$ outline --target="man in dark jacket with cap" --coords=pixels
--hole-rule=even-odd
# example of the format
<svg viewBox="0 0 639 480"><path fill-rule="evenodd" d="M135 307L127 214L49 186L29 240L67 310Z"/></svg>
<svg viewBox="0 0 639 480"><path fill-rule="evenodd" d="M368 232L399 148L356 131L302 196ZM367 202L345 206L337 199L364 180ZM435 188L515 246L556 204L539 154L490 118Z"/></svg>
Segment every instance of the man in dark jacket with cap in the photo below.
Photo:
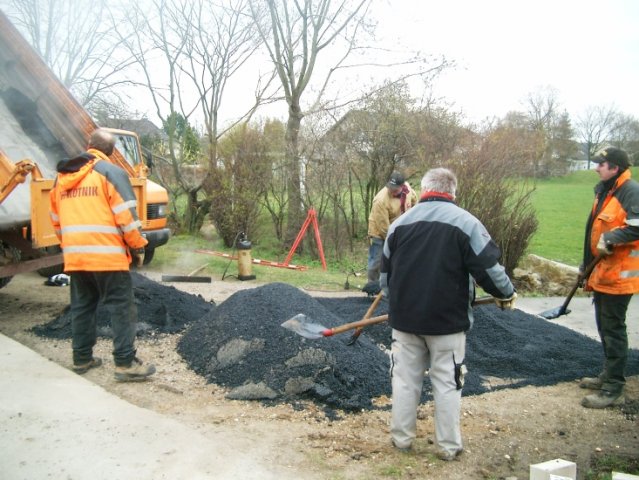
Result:
<svg viewBox="0 0 639 480"><path fill-rule="evenodd" d="M592 291L596 323L605 359L601 373L596 377L582 379L580 386L596 391L582 399L582 406L589 408L603 408L624 402L625 369L627 361L628 347L626 324L626 312L633 294L639 292L639 184L631 178L629 156L624 150L609 146L592 159L597 164L596 169L601 181L595 186L595 198L587 224L584 245L584 266L592 262L596 255L603 255L586 281L585 290Z"/></svg>

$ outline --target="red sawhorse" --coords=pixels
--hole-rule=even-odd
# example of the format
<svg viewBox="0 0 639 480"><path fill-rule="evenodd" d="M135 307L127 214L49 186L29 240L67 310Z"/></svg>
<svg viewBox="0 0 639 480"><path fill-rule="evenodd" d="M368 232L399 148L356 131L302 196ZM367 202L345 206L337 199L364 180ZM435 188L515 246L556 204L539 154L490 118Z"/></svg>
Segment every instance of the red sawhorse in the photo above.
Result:
<svg viewBox="0 0 639 480"><path fill-rule="evenodd" d="M322 264L323 270L327 270L324 253L319 230L317 218L315 210L312 207L308 212L306 219L301 228L284 262L284 265L288 265L305 234L310 224L313 224L315 238Z"/></svg>

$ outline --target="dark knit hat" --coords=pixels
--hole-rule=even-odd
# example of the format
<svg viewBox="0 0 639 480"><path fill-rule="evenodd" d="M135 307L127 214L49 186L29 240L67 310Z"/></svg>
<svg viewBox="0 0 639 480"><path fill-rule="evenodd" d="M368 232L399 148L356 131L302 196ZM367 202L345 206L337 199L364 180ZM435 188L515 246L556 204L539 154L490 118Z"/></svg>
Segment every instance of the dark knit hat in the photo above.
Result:
<svg viewBox="0 0 639 480"><path fill-rule="evenodd" d="M628 168L630 166L629 157L626 151L615 147L608 147L598 152L596 156L591 160L596 163L609 162L609 164L615 165L619 167L623 170Z"/></svg>
<svg viewBox="0 0 639 480"><path fill-rule="evenodd" d="M404 184L405 180L404 176L401 173L397 172L393 172L388 182L387 183L387 187L391 189L395 189L400 187Z"/></svg>

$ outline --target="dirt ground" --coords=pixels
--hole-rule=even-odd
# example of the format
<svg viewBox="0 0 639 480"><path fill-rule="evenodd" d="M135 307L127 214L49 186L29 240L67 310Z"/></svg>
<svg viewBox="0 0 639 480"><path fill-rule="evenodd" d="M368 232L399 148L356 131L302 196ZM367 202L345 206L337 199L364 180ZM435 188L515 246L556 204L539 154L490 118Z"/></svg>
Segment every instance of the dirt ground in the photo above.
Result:
<svg viewBox="0 0 639 480"><path fill-rule="evenodd" d="M585 478L593 459L612 454L636 459L639 455L639 419L636 413L615 408L601 411L583 409L579 403L585 392L573 382L548 387L502 390L462 400L462 433L465 445L464 454L455 462L442 462L434 456L433 404L429 402L420 407L417 439L413 453L400 453L391 448L388 425L390 416L389 408L359 413L343 413L337 418L328 418L322 409L312 404L267 407L255 402L226 400L224 388L210 384L190 370L175 350L180 334L138 339L138 354L144 361L154 363L159 371L147 382L136 384L119 384L114 381L110 340L99 340L95 353L106 361L103 367L86 373L86 378L135 405L162 413L203 431L227 431L262 458L284 465L301 478L338 479L428 478L433 479L528 479L530 465L558 458L576 462L579 480ZM18 341L49 359L67 368L71 366L70 341L45 339L28 332L32 326L45 323L57 316L68 303L68 287L44 287L44 279L36 274L23 274L16 277L0 291L0 332ZM222 281L214 279L212 284L174 283L175 287L219 304L238 289L256 287L255 282L240 282L234 279ZM626 396L633 403L639 400L639 376L628 380ZM389 398L375 399L376 406L389 406ZM159 281L160 273L145 272L149 278ZM344 295L310 291L311 295Z"/></svg>

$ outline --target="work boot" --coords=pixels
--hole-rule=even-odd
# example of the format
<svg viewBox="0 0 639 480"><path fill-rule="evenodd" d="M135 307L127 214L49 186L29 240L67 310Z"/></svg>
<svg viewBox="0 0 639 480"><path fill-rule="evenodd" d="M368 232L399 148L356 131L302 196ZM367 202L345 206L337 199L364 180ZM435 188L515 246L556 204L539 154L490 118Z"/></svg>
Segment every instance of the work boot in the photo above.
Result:
<svg viewBox="0 0 639 480"><path fill-rule="evenodd" d="M72 368L73 371L78 374L82 374L86 373L89 369L94 368L100 367L102 364L102 360L96 357L92 357L92 359L87 362L80 364L74 364Z"/></svg>
<svg viewBox="0 0 639 480"><path fill-rule="evenodd" d="M601 390L594 394L588 395L582 399L581 403L585 408L602 409L610 406L619 405L625 403L625 398L622 392L615 393L603 390Z"/></svg>
<svg viewBox="0 0 639 480"><path fill-rule="evenodd" d="M582 378L579 384L580 388L596 390L600 390L603 384L603 381L600 376L596 377L586 377Z"/></svg>
<svg viewBox="0 0 639 480"><path fill-rule="evenodd" d="M462 454L463 450L463 448L461 448L453 452L450 452L446 450L442 449L438 450L436 453L437 458L444 461L451 461L455 460L458 456Z"/></svg>
<svg viewBox="0 0 639 480"><path fill-rule="evenodd" d="M143 362L136 357L133 360L129 366L116 366L114 375L117 382L127 382L142 381L157 371L153 364L144 365Z"/></svg>

